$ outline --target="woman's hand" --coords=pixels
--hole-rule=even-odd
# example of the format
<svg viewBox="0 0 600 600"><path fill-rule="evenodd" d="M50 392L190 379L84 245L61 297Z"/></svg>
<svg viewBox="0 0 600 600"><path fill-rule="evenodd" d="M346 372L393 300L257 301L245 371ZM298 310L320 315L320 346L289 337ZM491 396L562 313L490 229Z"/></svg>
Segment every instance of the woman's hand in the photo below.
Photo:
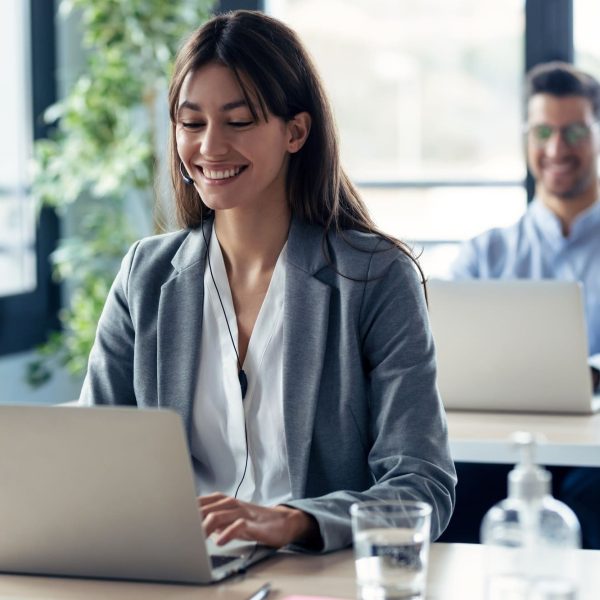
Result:
<svg viewBox="0 0 600 600"><path fill-rule="evenodd" d="M202 512L204 529L207 536L217 532L216 544L221 545L235 539L254 541L277 548L281 547L293 542L311 539L318 534L318 526L314 518L300 510L285 506L265 507L246 502L218 493L209 494L198 498L198 504Z"/></svg>

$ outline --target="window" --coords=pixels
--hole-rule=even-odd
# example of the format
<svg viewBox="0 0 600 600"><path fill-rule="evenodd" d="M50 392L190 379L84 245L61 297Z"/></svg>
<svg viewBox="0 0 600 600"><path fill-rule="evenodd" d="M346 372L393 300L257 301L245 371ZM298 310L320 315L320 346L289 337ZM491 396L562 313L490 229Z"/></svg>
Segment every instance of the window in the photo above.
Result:
<svg viewBox="0 0 600 600"><path fill-rule="evenodd" d="M29 349L44 340L49 328L57 325L56 315L59 301L57 287L52 285L48 257L56 242L58 226L55 215L46 207L38 213L29 194L28 167L34 137L46 135L39 116L55 98L54 23L54 2L50 0L3 0L0 21L0 79L2 86L0 97L0 108L3 119L2 135L0 139L0 355Z"/></svg>
<svg viewBox="0 0 600 600"><path fill-rule="evenodd" d="M443 275L456 252L458 242L491 227L512 224L526 208L526 193L523 184L526 174L521 135L521 83L524 70L524 4L522 0L454 0L448 3L437 0L267 0L265 10L288 23L300 34L315 59L333 105L341 140L342 162L361 191L379 227L412 243L416 250L424 248L422 263L428 276Z"/></svg>
<svg viewBox="0 0 600 600"><path fill-rule="evenodd" d="M600 77L600 57L595 32L600 10L595 0L403 0L221 0L219 10L262 9L286 22L298 31L314 57L333 104L340 133L343 164L360 189L379 227L423 250L422 264L430 277L444 274L460 242L490 227L508 225L519 217L526 207L525 168L521 136L521 82L526 67L548 59L573 60L573 21L577 64ZM57 0L3 0L0 24L0 76L3 86L0 105L6 117L0 145L0 354L25 349L43 340L50 323L55 323L59 294L50 284L48 258L57 238L57 221L46 208L37 223L27 193L25 161L30 151L31 129L36 137L41 136L39 116L55 98L54 9Z"/></svg>
<svg viewBox="0 0 600 600"><path fill-rule="evenodd" d="M0 79L3 83L3 92L0 96L0 114L4 115L3 124L3 134L0 138L0 295L5 296L30 292L36 288L35 251L35 218L34 209L27 193L27 162L31 152L31 108L28 84L30 77L28 44L29 40L28 30L29 16L26 3L21 0L5 0L0 21Z"/></svg>
<svg viewBox="0 0 600 600"><path fill-rule="evenodd" d="M596 0L577 0L574 4L574 31L575 53L575 61L576 65L598 79L600 79L600 47L598 43L598 23L600 23L600 3Z"/></svg>

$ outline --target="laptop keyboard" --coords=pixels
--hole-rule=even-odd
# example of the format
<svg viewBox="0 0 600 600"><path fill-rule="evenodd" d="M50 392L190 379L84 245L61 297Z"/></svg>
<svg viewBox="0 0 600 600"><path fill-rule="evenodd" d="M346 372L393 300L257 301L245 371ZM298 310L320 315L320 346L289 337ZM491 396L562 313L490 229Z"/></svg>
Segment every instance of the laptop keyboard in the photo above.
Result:
<svg viewBox="0 0 600 600"><path fill-rule="evenodd" d="M211 555L212 568L218 568L223 566L231 562L240 558L239 556L225 555Z"/></svg>

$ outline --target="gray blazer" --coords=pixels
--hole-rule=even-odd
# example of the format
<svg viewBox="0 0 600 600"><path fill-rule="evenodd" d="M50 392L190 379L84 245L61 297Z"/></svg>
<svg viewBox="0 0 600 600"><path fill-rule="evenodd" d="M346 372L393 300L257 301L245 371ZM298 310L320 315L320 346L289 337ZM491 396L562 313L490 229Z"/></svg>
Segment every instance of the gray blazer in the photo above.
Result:
<svg viewBox="0 0 600 600"><path fill-rule="evenodd" d="M356 501L390 498L420 499L433 504L432 536L435 540L447 525L453 509L456 477L448 446L445 416L437 391L434 351L423 294L414 267L397 248L385 249L385 242L373 235L351 231L340 235L330 234L324 246L323 229L293 220L288 239L284 315L283 385L284 389L284 424L293 499L288 504L312 515L319 524L324 552L352 544L349 508ZM189 431L198 364L203 308L203 280L206 252L200 228L151 237L135 243L126 256L104 306L80 399L87 404L121 404L175 409ZM211 232L212 220L204 224L207 237Z"/></svg>

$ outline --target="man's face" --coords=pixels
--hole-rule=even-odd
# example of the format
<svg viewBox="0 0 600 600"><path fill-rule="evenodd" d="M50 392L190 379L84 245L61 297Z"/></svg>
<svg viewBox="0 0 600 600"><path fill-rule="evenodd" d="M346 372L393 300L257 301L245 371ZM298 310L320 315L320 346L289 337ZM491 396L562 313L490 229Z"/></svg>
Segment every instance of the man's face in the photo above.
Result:
<svg viewBox="0 0 600 600"><path fill-rule="evenodd" d="M600 150L600 137L590 101L585 98L577 96L558 97L547 94L536 94L529 100L528 115L527 156L530 169L536 181L537 192L542 196L553 196L561 200L576 199L590 190L592 186L596 189L598 176L597 167L597 156Z"/></svg>

